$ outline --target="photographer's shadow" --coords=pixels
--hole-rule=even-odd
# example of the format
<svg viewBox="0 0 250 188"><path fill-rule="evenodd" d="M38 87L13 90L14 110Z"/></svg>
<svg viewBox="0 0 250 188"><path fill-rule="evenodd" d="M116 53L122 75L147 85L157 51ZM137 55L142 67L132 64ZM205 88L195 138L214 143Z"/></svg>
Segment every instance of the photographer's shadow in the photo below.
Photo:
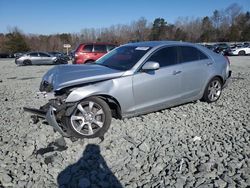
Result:
<svg viewBox="0 0 250 188"><path fill-rule="evenodd" d="M83 155L79 161L69 166L60 173L57 178L58 186L59 187L105 187L109 188L113 187L118 188L122 188L122 186L118 180L110 170L101 154L99 146L94 144L91 144L87 145L85 150L83 153Z"/></svg>

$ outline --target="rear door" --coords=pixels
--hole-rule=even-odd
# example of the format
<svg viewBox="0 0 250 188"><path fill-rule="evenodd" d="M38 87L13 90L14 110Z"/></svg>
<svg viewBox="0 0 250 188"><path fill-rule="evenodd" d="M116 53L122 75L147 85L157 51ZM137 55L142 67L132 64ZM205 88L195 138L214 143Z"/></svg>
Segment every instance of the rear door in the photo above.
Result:
<svg viewBox="0 0 250 188"><path fill-rule="evenodd" d="M160 67L158 70L145 72L141 71L137 72L133 77L133 88L135 104L135 111L138 113L142 113L156 110L162 107L169 106L178 103L180 96L181 72L181 68L178 62L177 51L177 47L165 47L153 53L153 55L146 61L154 61L159 63Z"/></svg>
<svg viewBox="0 0 250 188"><path fill-rule="evenodd" d="M179 48L180 58L180 62L182 67L181 88L182 95L184 100L190 98L197 96L199 94L206 83L208 77L209 69L211 69L213 62L208 56L201 51L195 47L191 46L180 46Z"/></svg>

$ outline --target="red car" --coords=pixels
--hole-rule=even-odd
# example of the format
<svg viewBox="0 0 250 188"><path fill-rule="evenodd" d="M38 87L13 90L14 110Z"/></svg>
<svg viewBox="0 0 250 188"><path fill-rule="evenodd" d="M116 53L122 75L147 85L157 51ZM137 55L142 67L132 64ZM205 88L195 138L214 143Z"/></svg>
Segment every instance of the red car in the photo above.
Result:
<svg viewBox="0 0 250 188"><path fill-rule="evenodd" d="M75 52L74 57L73 64L77 64L92 63L102 56L116 47L116 45L115 44L107 43L83 43L78 46Z"/></svg>

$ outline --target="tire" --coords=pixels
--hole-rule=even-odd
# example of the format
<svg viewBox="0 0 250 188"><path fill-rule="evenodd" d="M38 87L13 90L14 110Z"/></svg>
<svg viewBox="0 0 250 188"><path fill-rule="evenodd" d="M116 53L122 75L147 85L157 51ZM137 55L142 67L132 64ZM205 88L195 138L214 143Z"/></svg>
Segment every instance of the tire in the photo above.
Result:
<svg viewBox="0 0 250 188"><path fill-rule="evenodd" d="M238 55L245 56L246 54L247 53L243 50L242 50L238 52Z"/></svg>
<svg viewBox="0 0 250 188"><path fill-rule="evenodd" d="M97 97L92 97L85 99L78 103L73 111L73 112L69 117L65 117L65 123L68 129L71 133L70 133L73 137L82 138L88 138L103 137L105 133L106 133L110 126L112 117L110 108L109 107L107 103L101 99Z"/></svg>
<svg viewBox="0 0 250 188"><path fill-rule="evenodd" d="M216 102L220 97L222 92L222 81L217 77L215 77L211 80L210 81L206 87L202 100L208 103Z"/></svg>
<svg viewBox="0 0 250 188"><path fill-rule="evenodd" d="M23 63L23 65L32 65L32 64L31 60L24 60Z"/></svg>

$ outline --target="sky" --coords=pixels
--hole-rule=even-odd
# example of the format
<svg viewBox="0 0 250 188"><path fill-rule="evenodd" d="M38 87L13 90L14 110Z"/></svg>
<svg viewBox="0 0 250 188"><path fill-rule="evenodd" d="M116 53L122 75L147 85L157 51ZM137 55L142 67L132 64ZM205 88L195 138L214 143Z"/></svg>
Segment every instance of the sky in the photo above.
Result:
<svg viewBox="0 0 250 188"><path fill-rule="evenodd" d="M153 22L155 18L163 18L169 23L173 23L180 17L185 17L194 18L207 16L211 16L214 10L222 10L226 8L231 4L236 3L242 7L244 12L250 11L250 0L119 0L40 0L0 0L0 33L7 33L11 27L17 27L27 34L44 34L69 33L78 33L85 28L104 28L119 24L128 24L142 17L146 18L149 22Z"/></svg>

